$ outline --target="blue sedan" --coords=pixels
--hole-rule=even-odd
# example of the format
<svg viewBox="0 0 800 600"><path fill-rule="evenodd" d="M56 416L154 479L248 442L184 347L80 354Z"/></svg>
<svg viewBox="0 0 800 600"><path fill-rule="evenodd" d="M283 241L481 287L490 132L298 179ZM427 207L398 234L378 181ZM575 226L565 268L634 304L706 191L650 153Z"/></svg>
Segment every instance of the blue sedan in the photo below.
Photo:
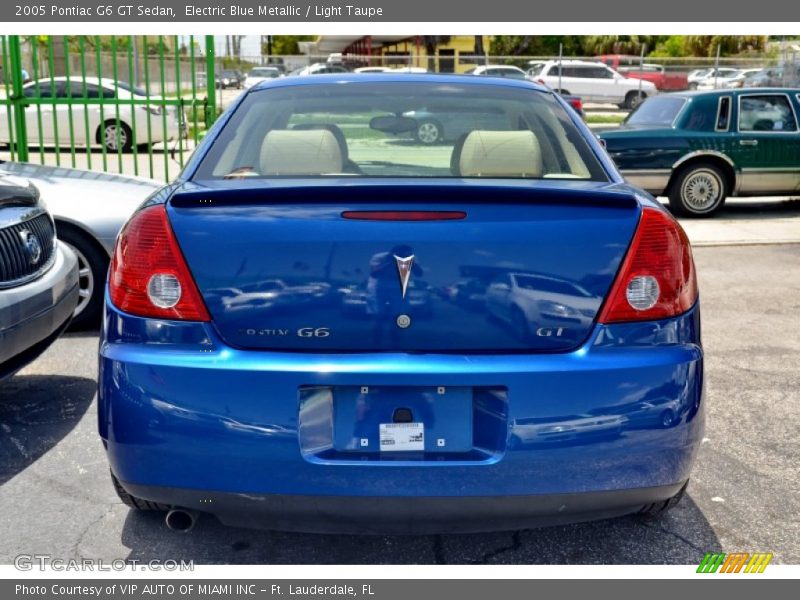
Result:
<svg viewBox="0 0 800 600"><path fill-rule="evenodd" d="M697 281L689 241L680 226L651 196L626 184L587 126L554 92L529 82L458 76L341 75L267 81L242 94L210 131L177 180L152 195L122 228L110 268L100 352L99 425L117 493L132 509L165 511L167 526L186 531L204 511L231 525L317 532L432 532L501 530L638 513L657 516L680 501L704 430L703 366ZM440 107L464 116L459 139L425 147L394 134L408 127L409 113ZM484 105L503 118L487 123L469 121ZM454 290L469 290L469 302L454 301Z"/></svg>

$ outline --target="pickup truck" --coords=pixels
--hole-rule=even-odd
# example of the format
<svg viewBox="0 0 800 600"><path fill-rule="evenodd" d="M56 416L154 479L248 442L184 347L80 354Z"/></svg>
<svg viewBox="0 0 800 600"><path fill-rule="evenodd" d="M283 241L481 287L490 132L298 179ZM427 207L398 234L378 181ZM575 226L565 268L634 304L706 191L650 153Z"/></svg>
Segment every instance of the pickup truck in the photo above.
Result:
<svg viewBox="0 0 800 600"><path fill-rule="evenodd" d="M622 67L618 69L621 74L630 79L639 79L652 82L659 91L676 91L688 89L688 78L686 72L667 72L664 66L655 64L645 64L641 66L632 66Z"/></svg>

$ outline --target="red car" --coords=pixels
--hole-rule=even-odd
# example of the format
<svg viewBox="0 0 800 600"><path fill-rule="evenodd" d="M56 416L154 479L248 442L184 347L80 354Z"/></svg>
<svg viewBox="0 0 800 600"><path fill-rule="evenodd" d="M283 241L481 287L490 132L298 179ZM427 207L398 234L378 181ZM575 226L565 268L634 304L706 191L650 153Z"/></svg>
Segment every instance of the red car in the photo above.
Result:
<svg viewBox="0 0 800 600"><path fill-rule="evenodd" d="M640 64L641 57L630 55L605 55L600 57L601 62L616 70L627 78L636 79L652 82L659 91L672 91L688 89L688 75L684 72L669 72L661 65L648 63Z"/></svg>

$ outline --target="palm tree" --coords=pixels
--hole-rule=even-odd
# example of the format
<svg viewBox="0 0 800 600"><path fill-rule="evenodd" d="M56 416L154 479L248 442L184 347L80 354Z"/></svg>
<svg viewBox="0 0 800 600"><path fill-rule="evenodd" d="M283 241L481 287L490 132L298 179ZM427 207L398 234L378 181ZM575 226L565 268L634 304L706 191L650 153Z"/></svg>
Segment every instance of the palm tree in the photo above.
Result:
<svg viewBox="0 0 800 600"><path fill-rule="evenodd" d="M427 58L429 71L435 71L436 52L439 45L445 45L450 42L451 36L422 36Z"/></svg>

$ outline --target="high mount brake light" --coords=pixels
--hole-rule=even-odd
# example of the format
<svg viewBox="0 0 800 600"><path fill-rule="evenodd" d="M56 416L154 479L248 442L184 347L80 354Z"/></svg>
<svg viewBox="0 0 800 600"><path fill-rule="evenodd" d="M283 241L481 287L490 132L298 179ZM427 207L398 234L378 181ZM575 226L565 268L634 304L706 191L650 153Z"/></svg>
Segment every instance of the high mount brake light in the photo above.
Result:
<svg viewBox="0 0 800 600"><path fill-rule="evenodd" d="M109 279L109 292L112 303L120 310L141 317L196 321L209 321L210 317L176 240L163 205L142 209L131 218L118 237L111 265Z"/></svg>
<svg viewBox="0 0 800 600"><path fill-rule="evenodd" d="M430 221L453 220L460 220L466 218L466 213L462 211L344 211L341 216L348 219L378 221Z"/></svg>
<svg viewBox="0 0 800 600"><path fill-rule="evenodd" d="M603 323L609 323L663 319L679 315L690 309L696 301L698 294L695 269L689 241L684 231L674 219L663 211L645 207L627 254L619 271L598 320Z"/></svg>

